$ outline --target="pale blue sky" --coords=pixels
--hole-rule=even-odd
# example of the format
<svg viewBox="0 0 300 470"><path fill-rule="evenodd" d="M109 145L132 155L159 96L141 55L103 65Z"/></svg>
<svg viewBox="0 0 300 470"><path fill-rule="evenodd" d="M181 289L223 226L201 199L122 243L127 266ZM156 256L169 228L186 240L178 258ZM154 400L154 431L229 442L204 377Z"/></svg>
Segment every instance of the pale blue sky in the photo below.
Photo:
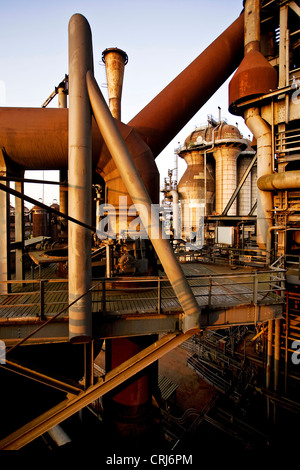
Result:
<svg viewBox="0 0 300 470"><path fill-rule="evenodd" d="M0 93L0 106L40 107L68 71L68 21L74 13L82 13L89 22L92 32L95 76L100 86L106 82L105 69L101 60L102 51L108 47L119 47L127 52L129 60L125 70L122 103L122 120L126 123L134 116L171 81L238 17L243 7L243 0L126 0L46 1L0 0L1 12L0 45L0 83L5 86L5 94ZM161 182L166 175L168 168L173 168L174 150L196 126L205 122L209 113L218 116L218 106L222 107L222 116L234 125L237 121L242 134L248 136L249 132L241 119L228 114L228 83L225 83L191 120L161 154L156 161L161 174ZM45 203L51 203L55 196L48 186L45 190ZM180 161L179 176L184 172L185 164ZM42 197L42 187L39 194L35 186L35 197ZM50 106L58 106L55 98ZM30 186L26 186L27 193L33 190ZM103 94L106 98L106 88L102 87ZM47 178L52 179L52 175L47 174Z"/></svg>

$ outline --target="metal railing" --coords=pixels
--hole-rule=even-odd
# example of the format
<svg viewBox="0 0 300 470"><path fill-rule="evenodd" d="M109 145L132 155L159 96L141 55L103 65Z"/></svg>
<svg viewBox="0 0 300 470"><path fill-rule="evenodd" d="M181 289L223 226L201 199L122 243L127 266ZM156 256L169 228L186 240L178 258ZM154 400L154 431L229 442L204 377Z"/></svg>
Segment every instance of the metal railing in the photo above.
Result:
<svg viewBox="0 0 300 470"><path fill-rule="evenodd" d="M204 307L213 308L221 304L249 304L278 303L282 301L285 288L285 269L275 269L276 277L273 270L266 271L257 271L249 273L232 273L193 275L186 276L199 305ZM93 280L92 302L93 312L101 311L103 315L112 312L125 313L154 312L161 313L165 311L180 310L180 305L167 277L159 276L155 277L102 278ZM9 284L14 287L11 293L0 295L0 317L13 316L35 316L44 319L57 313L60 307L68 307L68 279L37 279L36 280L8 281L1 281L0 285Z"/></svg>

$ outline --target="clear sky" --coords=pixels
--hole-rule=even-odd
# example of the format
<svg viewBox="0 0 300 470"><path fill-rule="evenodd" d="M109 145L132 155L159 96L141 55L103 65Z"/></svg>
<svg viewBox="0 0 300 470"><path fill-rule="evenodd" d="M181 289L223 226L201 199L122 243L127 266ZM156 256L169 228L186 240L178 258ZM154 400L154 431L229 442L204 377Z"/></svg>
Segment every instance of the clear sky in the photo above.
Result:
<svg viewBox="0 0 300 470"><path fill-rule="evenodd" d="M125 69L122 102L122 121L126 123L132 118L187 66L220 34L238 17L243 7L242 0L116 0L103 1L99 0L27 1L13 0L0 0L1 10L0 49L0 106L40 107L68 72L68 23L73 14L81 12L89 22L92 31L95 77L101 87L103 94L107 97L105 69L101 59L102 51L109 47L117 47L126 51L129 59ZM238 125L245 138L250 134L242 119L228 113L228 82L226 82L200 110L165 149L156 160L160 173L162 182L169 168L173 168L174 158L174 150L197 126L206 122L208 113L218 117L218 106L222 107L222 116L230 123ZM45 195L44 202L49 205L59 195L51 187L39 188L26 185L26 192L37 199ZM56 179L58 174L45 172L44 179ZM184 172L185 162L179 161L179 178ZM28 177L42 177L42 172L31 172ZM57 106L57 98L49 106Z"/></svg>

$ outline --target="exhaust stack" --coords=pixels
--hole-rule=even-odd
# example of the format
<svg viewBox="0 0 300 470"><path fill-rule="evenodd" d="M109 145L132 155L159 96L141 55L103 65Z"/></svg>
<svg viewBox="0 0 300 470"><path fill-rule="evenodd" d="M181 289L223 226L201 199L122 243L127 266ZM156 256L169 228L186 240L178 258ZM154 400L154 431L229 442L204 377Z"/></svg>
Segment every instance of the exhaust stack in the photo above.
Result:
<svg viewBox="0 0 300 470"><path fill-rule="evenodd" d="M113 117L121 121L121 99L123 82L124 72L124 68L128 61L128 57L125 52L117 48L109 48L104 50L102 54L102 60L105 64L108 89L109 108Z"/></svg>

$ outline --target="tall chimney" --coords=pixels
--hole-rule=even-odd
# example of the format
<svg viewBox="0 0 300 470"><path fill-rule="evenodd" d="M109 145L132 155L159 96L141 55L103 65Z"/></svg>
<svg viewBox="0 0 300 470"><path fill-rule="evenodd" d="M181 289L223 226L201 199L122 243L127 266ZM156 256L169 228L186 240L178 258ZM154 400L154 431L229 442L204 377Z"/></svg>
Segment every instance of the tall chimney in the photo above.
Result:
<svg viewBox="0 0 300 470"><path fill-rule="evenodd" d="M106 73L108 89L109 108L113 117L121 121L121 98L124 72L124 68L128 61L128 57L125 52L117 48L108 48L103 51L102 56L102 60L105 64L106 68Z"/></svg>

